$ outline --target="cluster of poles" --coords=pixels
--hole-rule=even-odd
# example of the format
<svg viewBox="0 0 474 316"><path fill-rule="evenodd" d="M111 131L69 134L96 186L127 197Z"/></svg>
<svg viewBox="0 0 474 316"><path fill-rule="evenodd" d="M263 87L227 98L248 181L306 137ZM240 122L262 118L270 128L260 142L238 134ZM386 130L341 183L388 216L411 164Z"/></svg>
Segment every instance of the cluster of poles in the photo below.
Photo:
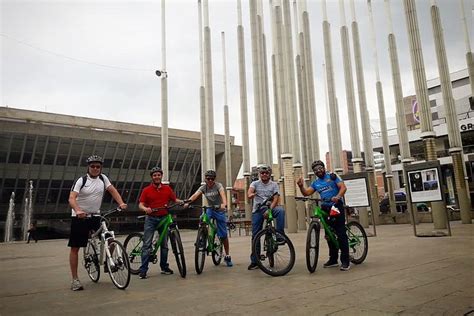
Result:
<svg viewBox="0 0 474 316"><path fill-rule="evenodd" d="M271 25L270 41L264 29L263 0L249 0L250 29L256 136L258 164L272 164L275 149L278 162L273 175L281 184L287 217L288 232L296 232L298 228L305 229L305 205L295 201L295 196L299 194L294 181L302 175L309 182L312 176L311 161L320 157L317 122L326 119L331 167L337 173L342 174L342 148L331 41L331 26L327 16L326 0L322 0L324 52L324 77L328 117L324 119L316 117L316 107L309 14L305 0L273 0L269 0ZM463 223L471 223L470 206L465 165L442 29L439 9L435 0L430 0L430 7L435 48L448 129L449 151L452 157L458 201ZM198 0L200 69L200 107L202 170L215 169L214 113L211 44L211 33L208 0ZM366 171L369 175L371 207L377 221L379 210L375 179L373 153L358 25L354 5L354 0L350 0L352 41L354 53L363 149L366 154L362 157L358 132L349 132L354 172ZM435 145L436 134L433 129L415 0L403 0L416 97L421 109L421 133L427 162L437 160ZM386 19L389 31L387 35L389 50L401 159L404 166L412 162L408 139L396 39L392 25L390 1L384 0ZM249 185L251 173L249 149L249 132L244 30L241 1L237 0L237 30L243 165L246 191ZM386 121L383 91L379 71L371 0L367 1L376 78L375 83L384 153L386 186L392 212L396 212L393 179ZM347 25L344 0L339 0L340 14L340 33L349 125L351 131L359 131L350 47L349 30ZM222 45L223 59L226 185L229 201L232 187L229 124L229 114L227 98L225 35L222 31ZM162 77L162 157L164 176L167 177L168 146L167 97L167 76ZM474 96L474 61L470 46L463 0L459 0L465 37L467 66L469 71L471 90ZM432 202L434 228L446 228L445 202ZM166 70L165 31L165 1L162 0L162 9L163 69ZM274 124L277 135L271 133L269 85L273 87ZM368 226L367 210L361 210L360 219L364 226ZM251 216L249 202L245 199L246 218ZM276 148L272 148L272 139L276 135ZM408 207L411 212L411 204L408 199Z"/></svg>

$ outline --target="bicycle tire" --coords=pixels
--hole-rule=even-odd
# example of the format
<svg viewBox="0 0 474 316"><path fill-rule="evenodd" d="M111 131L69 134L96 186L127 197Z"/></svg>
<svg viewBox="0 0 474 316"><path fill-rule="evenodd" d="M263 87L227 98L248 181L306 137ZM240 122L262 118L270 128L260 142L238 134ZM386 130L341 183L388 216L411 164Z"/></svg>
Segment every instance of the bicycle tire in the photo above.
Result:
<svg viewBox="0 0 474 316"><path fill-rule="evenodd" d="M309 226L307 234L306 245L306 262L307 268L310 273L314 273L316 269L318 261L320 243L319 245L320 237L320 224L316 221L312 221Z"/></svg>
<svg viewBox="0 0 474 316"><path fill-rule="evenodd" d="M207 240L207 229L201 226L198 230L197 236L195 244L195 269L197 274L201 274L203 270L205 262L207 247L206 248Z"/></svg>
<svg viewBox="0 0 474 316"><path fill-rule="evenodd" d="M143 240L143 233L132 233L127 236L124 242L124 246L129 259L130 265L130 272L135 275L139 274L140 270L139 270L142 263L141 256L142 252Z"/></svg>
<svg viewBox="0 0 474 316"><path fill-rule="evenodd" d="M287 274L293 268L295 261L295 252L294 247L290 239L286 235L279 232L272 228L266 228L258 232L252 242L252 252L255 256L258 267L265 273L272 276L282 276ZM286 263L280 264L285 257L288 257ZM261 238L263 238L263 252L261 245Z"/></svg>
<svg viewBox="0 0 474 316"><path fill-rule="evenodd" d="M215 266L217 266L221 263L223 256L223 244L220 238L216 234L214 237L214 249L212 252L212 260Z"/></svg>
<svg viewBox="0 0 474 316"><path fill-rule="evenodd" d="M128 256L123 245L117 240L113 240L107 245L111 253L111 257L106 258L106 262L110 277L114 285L119 289L125 289L129 285L130 279L130 264ZM115 265L111 267L111 259Z"/></svg>
<svg viewBox="0 0 474 316"><path fill-rule="evenodd" d="M100 277L100 266L98 254L96 249L94 245L91 241L92 240L88 240L88 244L87 245L83 250L83 263L89 277L93 282L97 283Z"/></svg>
<svg viewBox="0 0 474 316"><path fill-rule="evenodd" d="M186 265L185 260L184 251L182 243L179 232L177 229L173 229L170 233L170 240L173 252L175 256L178 269L182 278L186 278Z"/></svg>
<svg viewBox="0 0 474 316"><path fill-rule="evenodd" d="M360 264L366 259L368 252L368 240L367 235L364 229L360 223L352 221L346 225L347 232L349 245L349 253L352 263L356 264Z"/></svg>

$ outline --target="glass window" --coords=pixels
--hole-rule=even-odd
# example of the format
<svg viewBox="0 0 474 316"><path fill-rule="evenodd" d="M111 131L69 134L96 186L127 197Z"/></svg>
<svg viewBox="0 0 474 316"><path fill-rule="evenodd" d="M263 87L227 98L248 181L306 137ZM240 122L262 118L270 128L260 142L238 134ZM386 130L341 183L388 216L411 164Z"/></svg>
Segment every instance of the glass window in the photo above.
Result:
<svg viewBox="0 0 474 316"><path fill-rule="evenodd" d="M10 152L10 157L9 155L8 163L18 163L20 162L21 154L20 152L12 152L14 151Z"/></svg>

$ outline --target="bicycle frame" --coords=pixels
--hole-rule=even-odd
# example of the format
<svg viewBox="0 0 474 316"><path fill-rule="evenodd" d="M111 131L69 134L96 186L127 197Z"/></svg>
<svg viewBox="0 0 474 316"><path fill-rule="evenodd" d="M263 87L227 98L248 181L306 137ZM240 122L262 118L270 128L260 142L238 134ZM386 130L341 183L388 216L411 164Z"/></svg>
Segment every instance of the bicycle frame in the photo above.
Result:
<svg viewBox="0 0 474 316"><path fill-rule="evenodd" d="M212 253L215 250L214 239L217 232L217 229L215 224L215 220L211 220L207 214L206 209L208 208L203 208L202 215L201 213L200 220L200 226L206 225L205 226L209 227L208 238L207 249L208 253Z"/></svg>
<svg viewBox="0 0 474 316"><path fill-rule="evenodd" d="M111 258L112 255L109 247L105 247L105 243L111 240L115 240L115 236L114 231L108 230L106 223L105 215L109 214L105 214L104 216L100 216L101 218L101 225L99 229L90 236L90 240L94 245L97 250L97 239L100 243L99 252L99 265L102 265L104 262L104 252L110 262L112 267L116 266Z"/></svg>
<svg viewBox="0 0 474 316"><path fill-rule="evenodd" d="M320 223L323 227L325 231L327 237L335 244L338 249L339 247L339 243L337 239L336 235L332 227L326 222L325 218L329 217L328 216L328 213L321 209L322 208L318 205L317 204L314 208L313 213L313 221L315 217ZM348 228L346 223L346 225L345 225L348 236L349 248L350 246L350 248L359 243L360 243L360 238L352 233Z"/></svg>
<svg viewBox="0 0 474 316"><path fill-rule="evenodd" d="M317 204L314 208L313 213L313 221L315 217L316 218L322 226L326 234L326 235L330 240L332 242L339 248L339 244L335 234L330 226L326 221L327 220L324 219L328 217L328 213L321 209L322 208L318 205Z"/></svg>
<svg viewBox="0 0 474 316"><path fill-rule="evenodd" d="M156 224L155 230L157 230L162 227L164 227L163 228L162 232L166 231L169 232L169 229L172 223L175 223L171 214L167 214L167 215L163 217L157 225ZM163 241L165 236L165 234L161 233L155 243L153 247L152 256L156 256L157 252Z"/></svg>

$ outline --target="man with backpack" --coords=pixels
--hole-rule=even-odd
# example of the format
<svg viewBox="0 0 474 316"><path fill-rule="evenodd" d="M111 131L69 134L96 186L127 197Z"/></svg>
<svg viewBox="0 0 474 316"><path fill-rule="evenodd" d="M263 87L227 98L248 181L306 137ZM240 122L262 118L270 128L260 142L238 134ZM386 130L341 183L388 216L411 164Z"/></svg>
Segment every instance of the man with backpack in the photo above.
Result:
<svg viewBox="0 0 474 316"><path fill-rule="evenodd" d="M127 207L117 190L111 183L107 176L102 173L103 160L101 156L93 155L86 159L88 165L87 174L77 179L74 183L69 196L69 203L72 209L71 231L68 245L70 248L70 253L69 260L72 277L71 290L76 291L84 289L78 278L78 254L80 247L86 247L88 240L90 230L97 230L100 226L100 209L105 191L108 191L121 209L126 209Z"/></svg>

